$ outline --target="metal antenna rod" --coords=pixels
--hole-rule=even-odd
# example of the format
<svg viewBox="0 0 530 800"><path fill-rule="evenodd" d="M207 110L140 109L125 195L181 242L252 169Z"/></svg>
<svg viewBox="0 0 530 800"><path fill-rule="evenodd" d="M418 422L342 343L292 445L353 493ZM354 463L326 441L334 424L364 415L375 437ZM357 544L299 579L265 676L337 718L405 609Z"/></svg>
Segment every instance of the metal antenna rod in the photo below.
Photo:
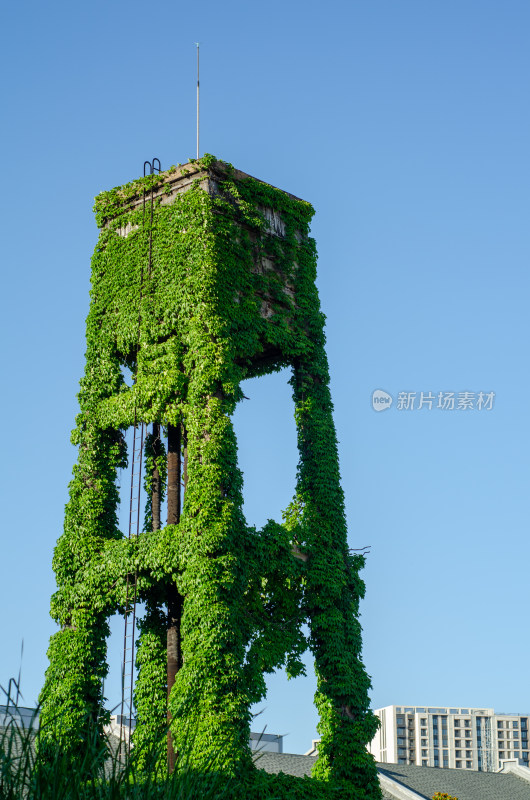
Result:
<svg viewBox="0 0 530 800"><path fill-rule="evenodd" d="M199 42L195 42L197 50L197 131L196 140L197 138L196 145L196 158L199 159Z"/></svg>

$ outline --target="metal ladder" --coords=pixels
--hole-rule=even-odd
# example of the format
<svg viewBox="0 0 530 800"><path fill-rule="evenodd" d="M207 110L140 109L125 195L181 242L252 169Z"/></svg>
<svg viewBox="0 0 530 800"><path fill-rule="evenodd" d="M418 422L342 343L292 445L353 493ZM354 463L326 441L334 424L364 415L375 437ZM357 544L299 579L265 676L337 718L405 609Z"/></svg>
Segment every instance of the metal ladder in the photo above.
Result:
<svg viewBox="0 0 530 800"><path fill-rule="evenodd" d="M136 634L137 581L138 577L137 570L126 575L126 595L124 611L124 629L122 675L121 709L119 722L120 728L120 740L119 751L123 746L127 753L130 749L133 724L134 696L134 678ZM143 456L146 426L144 422L138 423L135 406L134 416L128 528L128 539L131 540L140 534L140 516ZM148 274L150 277L152 262L152 233L154 193L151 188L149 235ZM156 168L160 174L161 168L159 159L154 158L152 162L144 161L144 177L146 177L146 168L149 167L149 174L153 174ZM138 343L140 342L141 324L141 308L143 284L143 265L140 271L140 300L138 322ZM144 187L143 202L143 227L145 227L146 203L146 195Z"/></svg>

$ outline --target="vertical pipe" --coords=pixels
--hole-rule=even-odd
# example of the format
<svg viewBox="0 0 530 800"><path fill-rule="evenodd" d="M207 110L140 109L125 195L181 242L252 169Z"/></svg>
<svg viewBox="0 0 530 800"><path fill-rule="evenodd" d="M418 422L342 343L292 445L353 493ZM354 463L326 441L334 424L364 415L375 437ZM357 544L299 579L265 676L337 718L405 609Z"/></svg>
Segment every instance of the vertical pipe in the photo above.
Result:
<svg viewBox="0 0 530 800"><path fill-rule="evenodd" d="M180 519L181 491L180 472L181 474L181 432L180 425L176 426L168 425L168 454L167 458L168 474L167 497L167 524L170 525L178 524Z"/></svg>
<svg viewBox="0 0 530 800"><path fill-rule="evenodd" d="M183 462L182 479L183 486L184 490L184 496L186 491L188 480L188 448L187 433L185 427L182 430L183 457L184 456Z"/></svg>
<svg viewBox="0 0 530 800"><path fill-rule="evenodd" d="M176 758L169 725L171 720L169 708L169 699L177 674L182 662L180 627L182 608L182 599L174 585L170 584L167 590L167 689L168 706L167 717L168 725L167 742L168 770L171 774L175 768ZM167 495L168 499L167 518L167 524L177 524L180 519L181 493L181 426L169 426L168 427L168 476Z"/></svg>
<svg viewBox="0 0 530 800"><path fill-rule="evenodd" d="M155 464L152 475L152 495L151 499L152 503L152 530L159 530L161 526L161 481L159 471L155 460ZM160 423L153 423L153 449L156 459L160 454Z"/></svg>

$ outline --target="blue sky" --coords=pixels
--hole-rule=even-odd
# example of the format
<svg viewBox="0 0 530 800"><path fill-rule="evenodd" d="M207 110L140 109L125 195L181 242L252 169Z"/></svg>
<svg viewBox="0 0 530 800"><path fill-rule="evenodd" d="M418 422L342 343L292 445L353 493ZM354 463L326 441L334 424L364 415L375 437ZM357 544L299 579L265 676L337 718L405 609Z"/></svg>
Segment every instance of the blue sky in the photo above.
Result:
<svg viewBox="0 0 530 800"><path fill-rule="evenodd" d="M529 149L530 6L521 0L403 0L245 3L198 0L194 3L21 2L2 6L2 269L1 305L3 454L0 476L3 511L0 594L0 682L4 684L21 669L25 704L34 703L43 679L48 638L55 628L47 613L54 584L51 563L76 454L69 442L84 356L84 322L88 309L89 269L97 234L91 208L95 194L141 175L144 160L159 157L164 168L195 155L195 40L201 41L201 149L313 203L316 213L312 229L319 251L319 291L327 320L328 349L351 547L372 546L364 576L368 591L362 606L365 664L373 679L372 703L484 706L515 712L530 711L526 676L530 645L527 638L530 486L528 342L530 166ZM279 374L248 385L236 416L248 522L258 524L279 516L293 494L297 456L287 375ZM256 727L287 734L285 750L303 753L315 735L314 677L287 683L282 674L273 677ZM492 410L397 410L400 392L496 392ZM116 623L110 648L109 702L117 702L121 626ZM391 409L377 415L370 406L373 389L383 389L396 398Z"/></svg>

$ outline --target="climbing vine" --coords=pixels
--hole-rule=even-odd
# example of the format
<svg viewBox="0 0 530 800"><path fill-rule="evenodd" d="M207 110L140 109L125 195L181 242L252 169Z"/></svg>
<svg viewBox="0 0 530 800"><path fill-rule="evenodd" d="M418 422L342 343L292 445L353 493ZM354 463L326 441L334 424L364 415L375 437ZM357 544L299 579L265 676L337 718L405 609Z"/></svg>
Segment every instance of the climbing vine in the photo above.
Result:
<svg viewBox="0 0 530 800"><path fill-rule="evenodd" d="M168 586L174 586L183 600L181 627L183 662L168 700L174 749L198 770L209 770L215 764L245 782L255 774L249 746L250 706L265 696L265 674L283 666L292 677L303 673L302 655L309 646L315 656L320 743L314 778L343 789L341 796L374 800L380 796L374 760L365 750L378 725L367 700L370 682L362 663L358 606L365 589L359 574L365 560L349 554L325 348L324 323L316 289L316 250L308 230L313 211L309 204L241 173L210 155L200 160L98 195L95 209L100 235L92 264L91 306L87 322L86 368L79 397L80 409L72 441L80 448L65 516L65 527L53 557L58 586L51 612L61 627L49 647L50 664L41 698L43 719L62 716L62 727L53 734L73 757L83 737L83 715L88 711L101 727L105 721L101 685L106 673L105 648L108 615L124 610L126 575L136 573L139 598L147 603L137 653L135 757L140 767L164 769L166 744L165 595ZM241 380L284 368L290 366L300 456L296 495L281 523L271 521L260 531L248 526L243 516L243 486L231 416L242 397ZM146 507L144 532L130 541L118 530L116 473L127 461L124 433L134 422L181 427L186 433L187 481L181 521L154 531L151 500ZM145 487L150 498L155 467L163 494L167 484L166 454L158 437L149 435L145 444ZM143 209L142 196L154 195L153 223ZM124 367L135 375L132 387L124 381Z"/></svg>

